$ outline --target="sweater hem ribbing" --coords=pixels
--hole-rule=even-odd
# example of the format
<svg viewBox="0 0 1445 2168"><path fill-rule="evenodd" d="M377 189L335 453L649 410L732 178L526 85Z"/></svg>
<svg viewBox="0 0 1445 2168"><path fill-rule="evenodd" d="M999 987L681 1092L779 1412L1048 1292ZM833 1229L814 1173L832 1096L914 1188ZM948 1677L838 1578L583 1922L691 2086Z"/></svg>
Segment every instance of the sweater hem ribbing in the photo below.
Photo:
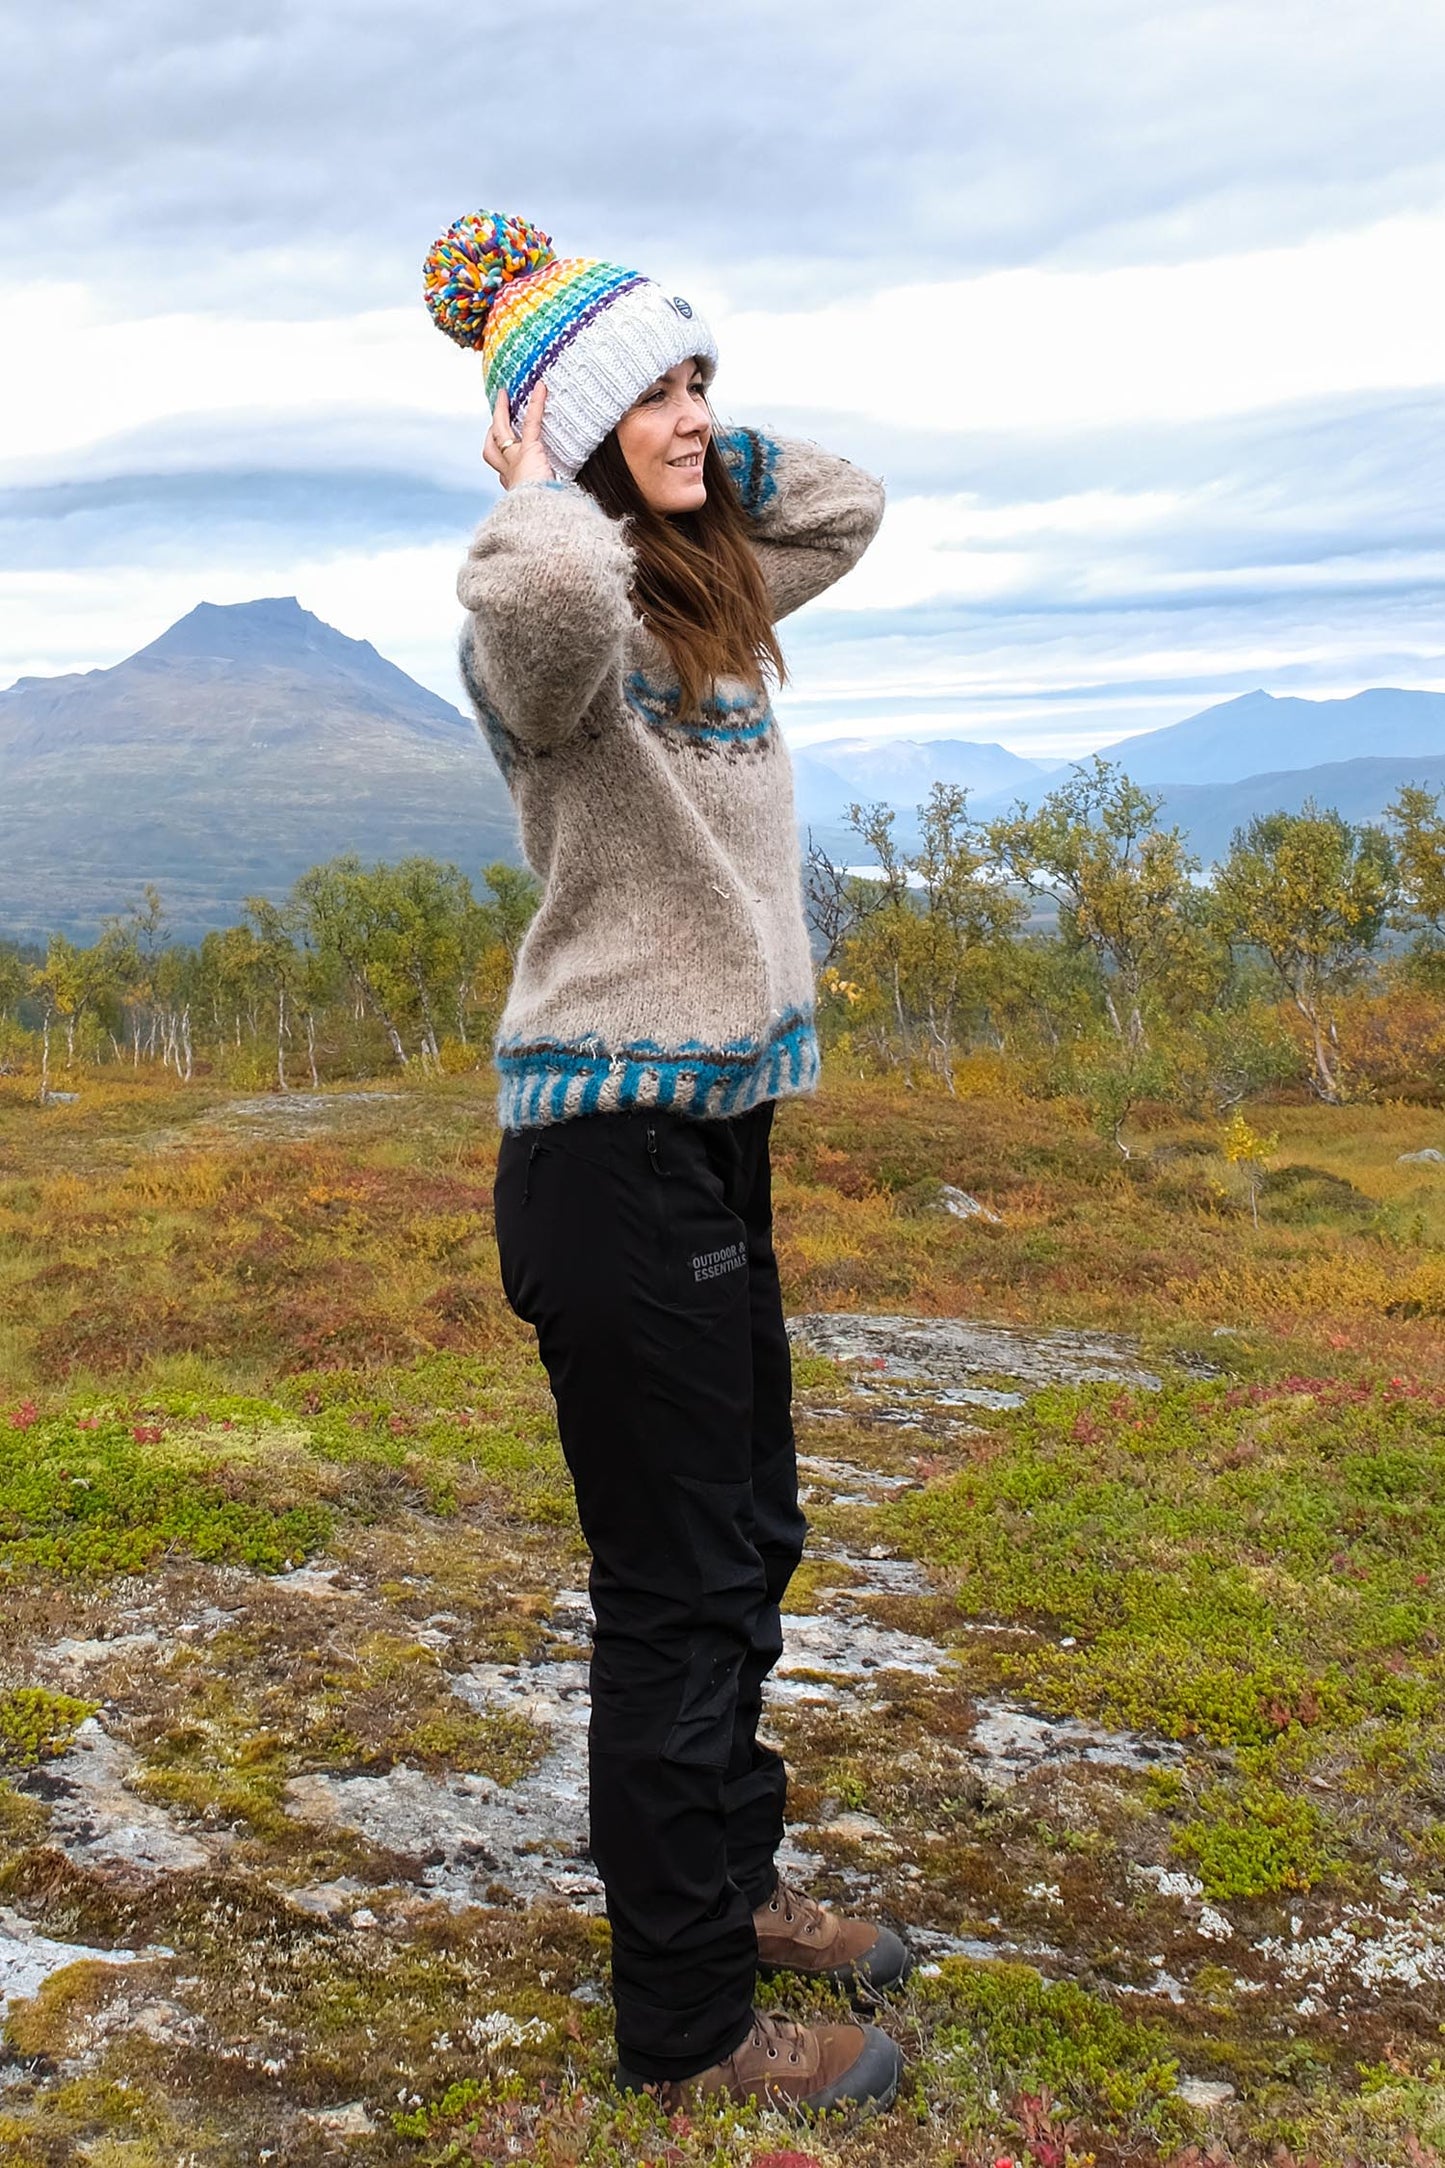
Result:
<svg viewBox="0 0 1445 2168"><path fill-rule="evenodd" d="M811 1010L795 1010L780 1018L762 1041L734 1041L721 1049L692 1044L670 1049L642 1041L608 1053L594 1038L576 1044L557 1041L510 1042L498 1046L495 1059L500 1081L497 1105L499 1125L512 1131L552 1124L580 1115L654 1107L704 1120L740 1114L765 1101L809 1092L817 1083L819 1058Z"/></svg>

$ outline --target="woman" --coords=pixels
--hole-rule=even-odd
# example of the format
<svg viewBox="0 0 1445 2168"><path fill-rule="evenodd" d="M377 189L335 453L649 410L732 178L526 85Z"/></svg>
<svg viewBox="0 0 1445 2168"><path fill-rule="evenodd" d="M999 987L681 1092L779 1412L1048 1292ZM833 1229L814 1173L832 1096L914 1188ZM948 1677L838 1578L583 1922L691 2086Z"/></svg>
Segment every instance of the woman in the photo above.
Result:
<svg viewBox="0 0 1445 2168"><path fill-rule="evenodd" d="M872 2025L797 2026L752 2008L759 1963L876 1991L904 1977L908 1951L887 1927L840 1917L778 1878L786 1783L782 1760L756 1739L763 1682L781 1652L779 1604L804 1545L790 1412L790 1369L771 1234L768 1135L775 1100L812 1088L817 1062L789 768L766 688L783 669L773 623L848 572L878 528L882 487L841 459L745 430L717 436L707 400L717 350L691 304L622 266L553 256L547 237L520 222L482 213L454 225L427 260L428 300L442 329L481 350L494 412L484 451L506 494L478 531L460 577L463 677L518 810L527 857L544 883L497 1038L502 1139L494 1200L507 1299L537 1331L592 1564L591 1844L611 1919L619 2081L676 2105L696 2092L814 2106L891 2101L902 2065L895 2045Z"/></svg>

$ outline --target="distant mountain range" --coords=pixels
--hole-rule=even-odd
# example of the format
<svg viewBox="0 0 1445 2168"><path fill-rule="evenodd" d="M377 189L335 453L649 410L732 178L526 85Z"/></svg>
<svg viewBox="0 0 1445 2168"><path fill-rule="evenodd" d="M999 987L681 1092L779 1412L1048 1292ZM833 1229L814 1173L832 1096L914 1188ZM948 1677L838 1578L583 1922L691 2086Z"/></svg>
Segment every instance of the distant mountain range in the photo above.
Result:
<svg viewBox="0 0 1445 2168"><path fill-rule="evenodd" d="M1206 865L1225 854L1234 828L1277 807L1297 812L1307 798L1335 807L1354 821L1378 820L1405 782L1445 789L1445 693L1376 688L1345 699L1315 701L1254 691L1172 725L1105 745L1102 756L1165 799L1161 818L1182 826ZM881 801L895 808L897 835L905 842L916 836L916 813L934 779L968 785L970 813L983 820L1008 811L1018 799L1029 805L1059 784L1071 763L1023 759L994 744L947 739L920 743L879 739L812 745L799 754L799 823L834 856L859 852L845 825L848 803Z"/></svg>
<svg viewBox="0 0 1445 2168"><path fill-rule="evenodd" d="M1405 758L1362 758L1249 776L1236 783L1159 786L1163 799L1160 821L1185 830L1193 850L1206 866L1226 856L1233 831L1257 816L1275 811L1298 812L1308 797L1355 823L1378 822L1404 784L1419 784L1432 791L1445 792L1445 756L1444 752Z"/></svg>
<svg viewBox="0 0 1445 2168"><path fill-rule="evenodd" d="M235 920L248 892L279 898L306 867L349 849L373 859L424 853L454 861L473 875L487 862L519 855L510 799L474 723L375 652L284 597L225 607L202 603L143 650L112 668L50 678L24 678L0 695L0 930L13 934L66 933L85 940L147 880L160 887L174 933L184 939Z"/></svg>
<svg viewBox="0 0 1445 2168"><path fill-rule="evenodd" d="M474 876L490 860L520 857L511 803L474 723L375 652L285 598L221 607L203 603L140 652L108 670L20 681L0 696L0 933L40 936L56 929L86 940L148 880L159 886L178 937L234 922L247 893L279 898L307 866L350 849L369 859L424 853L452 861ZM1405 782L1445 790L1445 693L1376 688L1342 700L1313 701L1254 692L1102 749L1138 781L1162 792L1165 819L1179 823L1206 864L1227 851L1231 830L1256 814L1314 799L1356 820L1377 819ZM849 802L893 804L904 841L934 780L967 786L971 812L985 818L1052 789L1068 763L1026 759L993 742L850 737L799 748L793 755L800 826L848 863L862 854L845 826Z"/></svg>
<svg viewBox="0 0 1445 2168"><path fill-rule="evenodd" d="M822 742L792 752L796 802L799 821L832 824L845 818L848 804L881 801L910 812L925 800L934 781L965 786L974 797L1009 795L1037 782L1060 764L1023 758L994 743L946 739L934 741L856 738Z"/></svg>
<svg viewBox="0 0 1445 2168"><path fill-rule="evenodd" d="M1295 697L1275 697L1260 689L1210 708L1186 720L1104 746L1104 757L1118 761L1141 785L1224 784L1259 775L1373 757L1413 756L1445 750L1445 693L1394 689L1371 689L1346 698L1316 701Z"/></svg>

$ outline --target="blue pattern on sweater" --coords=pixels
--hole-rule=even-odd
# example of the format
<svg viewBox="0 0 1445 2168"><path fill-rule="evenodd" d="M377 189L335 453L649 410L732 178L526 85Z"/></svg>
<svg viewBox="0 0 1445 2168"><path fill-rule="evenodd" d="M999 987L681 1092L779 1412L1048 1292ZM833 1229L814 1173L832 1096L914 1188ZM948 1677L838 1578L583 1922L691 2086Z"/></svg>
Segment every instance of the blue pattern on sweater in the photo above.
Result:
<svg viewBox="0 0 1445 2168"><path fill-rule="evenodd" d="M680 737L692 744L714 748L758 743L765 738L775 718L765 689L760 688L730 697L713 692L703 699L697 719L679 721L680 693L677 684L659 684L637 669L626 678L623 690L629 706L650 728Z"/></svg>
<svg viewBox="0 0 1445 2168"><path fill-rule="evenodd" d="M595 1112L657 1106L702 1119L738 1114L768 1099L809 1091L818 1077L818 1051L811 1010L794 1010L781 1017L765 1041L738 1039L714 1049L695 1041L671 1049L643 1040L608 1053L595 1038L575 1043L513 1040L496 1046L496 1062L499 1073L498 1120L510 1131Z"/></svg>
<svg viewBox="0 0 1445 2168"><path fill-rule="evenodd" d="M509 782L515 765L516 745L491 702L486 688L474 666L470 640L464 631L460 642L459 661L463 681L475 709L480 727L503 779Z"/></svg>

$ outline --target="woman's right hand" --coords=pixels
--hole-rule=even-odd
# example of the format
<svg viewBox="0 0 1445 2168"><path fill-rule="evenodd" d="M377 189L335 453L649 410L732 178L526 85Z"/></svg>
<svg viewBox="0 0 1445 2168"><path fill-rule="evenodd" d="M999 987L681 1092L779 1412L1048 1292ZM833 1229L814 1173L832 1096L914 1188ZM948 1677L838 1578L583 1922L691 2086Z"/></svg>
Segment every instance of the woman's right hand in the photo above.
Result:
<svg viewBox="0 0 1445 2168"><path fill-rule="evenodd" d="M555 479L552 467L542 443L542 422L546 396L546 384L539 384L530 399L520 436L512 430L506 389L499 389L483 448L483 460L498 473L504 488L509 490L522 483Z"/></svg>

